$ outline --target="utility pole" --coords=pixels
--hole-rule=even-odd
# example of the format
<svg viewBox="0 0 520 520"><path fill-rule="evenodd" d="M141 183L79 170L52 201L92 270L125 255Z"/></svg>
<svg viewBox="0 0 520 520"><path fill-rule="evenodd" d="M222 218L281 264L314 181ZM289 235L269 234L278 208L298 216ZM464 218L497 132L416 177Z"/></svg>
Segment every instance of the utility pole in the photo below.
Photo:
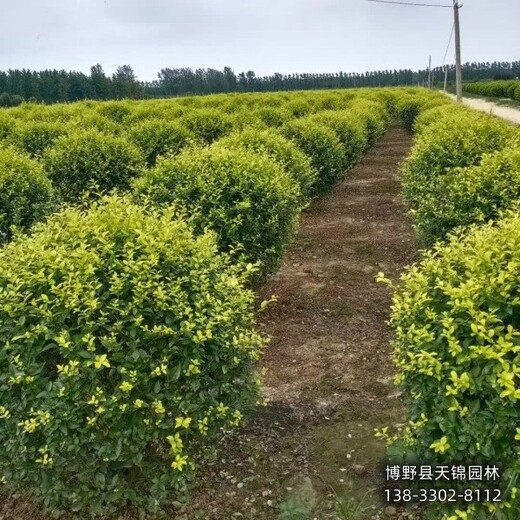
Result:
<svg viewBox="0 0 520 520"><path fill-rule="evenodd" d="M431 73L432 75L431 68L431 54L429 57L428 75L428 80L427 85L430 90L432 87L432 78Z"/></svg>
<svg viewBox="0 0 520 520"><path fill-rule="evenodd" d="M453 0L454 20L455 43L456 47L456 73L457 95L457 101L462 103L462 63L461 56L460 33L460 23L459 10L463 6L459 4L458 0ZM447 8L451 9L451 5L447 4L442 4L421 2L417 0L413 1L391 0L366 0L369 2L373 2L387 4L393 4L407 6L411 6ZM447 74L447 68L445 68L445 88L446 90Z"/></svg>
<svg viewBox="0 0 520 520"><path fill-rule="evenodd" d="M457 0L453 0L454 12L454 28L455 32L456 66L456 86L457 102L462 103L462 66L461 53L460 30L460 24L459 11L460 7Z"/></svg>
<svg viewBox="0 0 520 520"><path fill-rule="evenodd" d="M444 93L447 93L447 89L448 71L448 67L446 64L444 67L445 76L444 79Z"/></svg>

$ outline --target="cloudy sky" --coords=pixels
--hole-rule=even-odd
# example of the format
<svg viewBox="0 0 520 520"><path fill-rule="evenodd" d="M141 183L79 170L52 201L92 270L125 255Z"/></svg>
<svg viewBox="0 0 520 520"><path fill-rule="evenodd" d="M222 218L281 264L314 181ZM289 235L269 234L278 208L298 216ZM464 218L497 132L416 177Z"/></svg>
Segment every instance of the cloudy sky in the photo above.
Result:
<svg viewBox="0 0 520 520"><path fill-rule="evenodd" d="M254 70L259 75L274 73L357 71L402 68L424 68L431 53L434 65L441 65L453 22L452 9L412 7L374 3L363 0L15 0L3 1L0 23L0 70L15 68L45 69L52 68L89 71L91 65L99 63L111 74L117 65L130 64L141 80L153 80L161 67L232 67L236 72ZM462 22L463 61L520 60L520 0L463 0ZM451 0L428 0L428 3L451 4ZM451 49L447 62L453 62Z"/></svg>

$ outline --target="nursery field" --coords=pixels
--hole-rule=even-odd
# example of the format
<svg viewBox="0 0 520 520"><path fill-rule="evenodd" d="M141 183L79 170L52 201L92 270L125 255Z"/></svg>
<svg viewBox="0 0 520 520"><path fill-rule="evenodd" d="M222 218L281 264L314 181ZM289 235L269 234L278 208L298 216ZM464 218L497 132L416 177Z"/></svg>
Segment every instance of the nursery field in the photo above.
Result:
<svg viewBox="0 0 520 520"><path fill-rule="evenodd" d="M418 87L258 94L234 94L160 100L79 103L48 106L29 104L0 111L0 437L5 449L0 461L0 519L98 518L263 519L312 519L359 520L372 518L517 519L520 513L516 491L520 430L520 356L520 128L455 104L444 96ZM505 498L502 503L434 504L411 511L383 503L382 485L386 458L444 464L500 464Z"/></svg>

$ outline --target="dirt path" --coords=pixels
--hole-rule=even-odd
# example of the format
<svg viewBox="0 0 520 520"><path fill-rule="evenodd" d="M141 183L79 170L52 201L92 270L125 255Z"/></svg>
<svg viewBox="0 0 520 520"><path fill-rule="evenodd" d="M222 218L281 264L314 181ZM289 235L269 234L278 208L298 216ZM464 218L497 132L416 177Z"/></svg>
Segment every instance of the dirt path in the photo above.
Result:
<svg viewBox="0 0 520 520"><path fill-rule="evenodd" d="M392 127L386 135L329 195L314 202L303 215L298 236L281 270L264 288L264 297L277 294L278 300L262 317L262 329L273 338L264 359L266 394L271 403L259 410L246 428L235 432L221 443L217 460L205 466L199 474L200 485L186 505L172 506L171 517L177 520L266 520L327 519L354 520L377 517L371 508L365 516L335 515L339 496L346 511L360 500L365 508L376 503L373 490L380 483L385 446L373 436L373 428L400 422L402 409L392 378L389 329L385 324L389 311L390 299L388 289L374 280L379 270L394 278L416 257L416 243L399 195L398 164L408 153L412 144L412 136L398 127ZM40 518L32 509L22 502L0 503L0 520ZM314 510L311 516L290 516L291 501L307 503ZM286 515L280 515L279 503L285 503Z"/></svg>
<svg viewBox="0 0 520 520"><path fill-rule="evenodd" d="M314 505L318 518L336 518L331 512L335 494L348 496L351 501L361 497L366 506L373 501L364 495L379 484L385 448L373 435L373 428L399 422L402 411L397 392L391 380L393 374L389 344L390 334L385 322L388 317L390 302L388 289L374 280L379 270L394 278L416 258L417 245L399 195L398 164L409 153L412 137L399 127L392 127L387 134L329 195L315 201L302 217L298 236L280 271L265 287L263 296L278 295L278 300L263 317L263 330L273 337L264 360L266 395L271 401L246 430L229 439L221 454L225 468L219 473L208 474L206 484L191 505L189 519L199 518L196 512L215 508L215 516L205 515L205 519L243 518L264 520L278 518L275 504L292 497Z"/></svg>
<svg viewBox="0 0 520 520"><path fill-rule="evenodd" d="M488 113L517 124L520 124L520 110L512 107L503 106L483 99L475 98L463 98L463 103L474 109ZM446 94L453 99L457 99L455 95L450 94Z"/></svg>

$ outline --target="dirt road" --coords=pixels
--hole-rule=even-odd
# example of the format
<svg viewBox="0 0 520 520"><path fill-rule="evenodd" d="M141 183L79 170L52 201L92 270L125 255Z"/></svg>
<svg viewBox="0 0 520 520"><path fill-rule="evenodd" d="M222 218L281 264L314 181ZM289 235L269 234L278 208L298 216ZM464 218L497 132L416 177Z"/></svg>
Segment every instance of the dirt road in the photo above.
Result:
<svg viewBox="0 0 520 520"><path fill-rule="evenodd" d="M478 98L463 98L463 103L477 110L489 113L514 123L520 124L520 110L515 108L501 105ZM446 94L450 97L455 100L457 96L450 94Z"/></svg>

